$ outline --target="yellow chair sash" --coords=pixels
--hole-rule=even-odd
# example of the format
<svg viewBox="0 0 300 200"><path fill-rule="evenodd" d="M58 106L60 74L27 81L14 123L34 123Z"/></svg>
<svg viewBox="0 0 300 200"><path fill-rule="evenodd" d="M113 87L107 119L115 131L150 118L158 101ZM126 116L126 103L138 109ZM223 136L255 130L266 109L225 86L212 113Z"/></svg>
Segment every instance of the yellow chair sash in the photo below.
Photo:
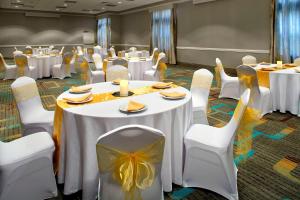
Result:
<svg viewBox="0 0 300 200"><path fill-rule="evenodd" d="M117 182L121 186L122 190L125 194L125 200L142 200L141 191L151 187L153 183L156 176L155 165L162 162L162 158L164 149L164 139L162 136L160 139L153 143L140 150L133 152L125 152L109 146L101 144L97 144L96 148L97 150L98 164L100 173L111 173L113 180Z"/></svg>
<svg viewBox="0 0 300 200"><path fill-rule="evenodd" d="M26 57L22 57L24 56L20 57L16 57L15 60L16 65L18 68L18 77L24 76L25 72L25 69L27 65L28 67L28 63Z"/></svg>
<svg viewBox="0 0 300 200"><path fill-rule="evenodd" d="M166 75L164 74L166 74L167 66L165 63L161 62L159 64L160 80L162 80L160 81L164 80Z"/></svg>
<svg viewBox="0 0 300 200"><path fill-rule="evenodd" d="M215 68L215 74L217 86L217 88L221 88L221 81L220 68L221 67L217 66Z"/></svg>
<svg viewBox="0 0 300 200"><path fill-rule="evenodd" d="M31 83L19 87L13 88L12 89L16 102L19 103L30 99L35 97L39 96L39 93L37 87L35 83Z"/></svg>

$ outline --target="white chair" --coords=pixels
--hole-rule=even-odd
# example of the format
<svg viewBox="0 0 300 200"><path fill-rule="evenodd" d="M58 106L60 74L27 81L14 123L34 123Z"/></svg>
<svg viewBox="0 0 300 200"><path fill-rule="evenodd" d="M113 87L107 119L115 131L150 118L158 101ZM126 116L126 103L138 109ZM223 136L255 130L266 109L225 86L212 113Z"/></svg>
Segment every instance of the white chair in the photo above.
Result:
<svg viewBox="0 0 300 200"><path fill-rule="evenodd" d="M239 82L237 77L232 77L227 75L224 70L221 60L218 58L216 58L216 62L217 68L218 69L221 80L221 90L219 96L219 98L228 98L239 99Z"/></svg>
<svg viewBox="0 0 300 200"><path fill-rule="evenodd" d="M194 119L194 123L207 124L208 126L207 114L208 100L209 94L213 79L213 74L209 71L206 69L201 69L194 72L190 90L191 90L193 105Z"/></svg>
<svg viewBox="0 0 300 200"><path fill-rule="evenodd" d="M99 171L100 177L98 195L98 199L105 200L144 199L142 200L160 200L164 199L163 194L161 176L161 167L162 163L165 139L163 133L158 130L149 127L138 125L130 125L128 126L120 127L99 137L96 145ZM131 181L133 177L132 185L126 187L125 181ZM131 172L130 164L133 164L133 173L129 173Z"/></svg>
<svg viewBox="0 0 300 200"><path fill-rule="evenodd" d="M94 53L92 57L96 68L96 70L103 70L103 61L101 55L97 53Z"/></svg>
<svg viewBox="0 0 300 200"><path fill-rule="evenodd" d="M18 54L14 56L14 58L17 68L20 69L24 68L24 74L18 74L18 76L22 76L24 75L28 77L33 78L34 80L38 79L38 70L36 66L32 66L28 65L28 59L26 55L22 54Z"/></svg>
<svg viewBox="0 0 300 200"><path fill-rule="evenodd" d="M112 65L121 65L127 68L128 66L128 60L124 58L118 58L120 57L117 58L112 61Z"/></svg>
<svg viewBox="0 0 300 200"><path fill-rule="evenodd" d="M64 48L66 47L63 46L60 51L59 54L62 55L63 55L64 51Z"/></svg>
<svg viewBox="0 0 300 200"><path fill-rule="evenodd" d="M24 52L24 54L30 55L33 54L33 48L32 50L31 46L26 46Z"/></svg>
<svg viewBox="0 0 300 200"><path fill-rule="evenodd" d="M109 50L112 58L117 58L117 56L114 48L112 47L111 46L110 50Z"/></svg>
<svg viewBox="0 0 300 200"><path fill-rule="evenodd" d="M16 79L17 77L18 71L16 70L18 70L16 65L8 65L5 61L2 54L0 52L0 66L2 63L3 68L4 66L5 72L4 80L12 79Z"/></svg>
<svg viewBox="0 0 300 200"><path fill-rule="evenodd" d="M54 116L54 112L45 110L42 104L41 100L35 80L31 78L27 77L20 77L14 81L11 85L12 91L17 104L18 109L20 116L21 122L23 126L24 130L24 135L26 135L37 132L44 131L48 132L48 133L52 134Z"/></svg>
<svg viewBox="0 0 300 200"><path fill-rule="evenodd" d="M138 51L137 50L137 48L135 47L131 47L128 49L132 52Z"/></svg>
<svg viewBox="0 0 300 200"><path fill-rule="evenodd" d="M81 63L85 60L83 51L81 46L77 46L76 49L77 47L77 60L80 64Z"/></svg>
<svg viewBox="0 0 300 200"><path fill-rule="evenodd" d="M106 70L106 81L109 82L117 79L121 79L126 80L130 79L130 74L128 73L128 69L125 67L121 65L114 65L110 67Z"/></svg>
<svg viewBox="0 0 300 200"><path fill-rule="evenodd" d="M150 55L150 59L151 59L153 64L157 63L156 62L155 58L156 60L155 56L159 51L159 49L158 48L154 48L151 56Z"/></svg>
<svg viewBox="0 0 300 200"><path fill-rule="evenodd" d="M256 70L249 66L242 65L237 68L237 71L240 84L240 93L242 93L245 89L250 88L251 90L250 97L250 101L248 107L252 108L258 112L260 113L260 117L262 117L266 114L272 112L272 99L271 95L270 90L269 88L259 86L257 76Z"/></svg>
<svg viewBox="0 0 300 200"><path fill-rule="evenodd" d="M24 53L23 52L16 49L13 53L13 56L19 55Z"/></svg>
<svg viewBox="0 0 300 200"><path fill-rule="evenodd" d="M73 54L72 58L70 62L70 69L71 73L75 74L76 72L77 74L75 66L76 62L76 54Z"/></svg>
<svg viewBox="0 0 300 200"><path fill-rule="evenodd" d="M249 55L247 55L243 57L242 60L243 65L253 65L257 64L257 59L253 56Z"/></svg>
<svg viewBox="0 0 300 200"><path fill-rule="evenodd" d="M300 66L300 56L299 58L297 58L294 60L294 64L297 64L295 65Z"/></svg>
<svg viewBox="0 0 300 200"><path fill-rule="evenodd" d="M51 136L46 132L41 132L33 134L15 140L11 142L5 143L0 141L0 200L20 200L18 199L38 200L51 198L57 196L57 188L52 163L53 152L55 148Z"/></svg>
<svg viewBox="0 0 300 200"><path fill-rule="evenodd" d="M91 66L90 68L90 64L89 62L89 67L88 76L89 76L87 80L87 84L97 83L104 82L105 82L105 72L101 69L102 70L95 69L97 70L92 70Z"/></svg>
<svg viewBox="0 0 300 200"><path fill-rule="evenodd" d="M73 56L73 54L68 52L64 54L62 63L61 64L57 64L52 66L52 78L56 78L63 79L66 77L71 77L71 71L72 71L71 67L71 63Z"/></svg>
<svg viewBox="0 0 300 200"><path fill-rule="evenodd" d="M183 187L198 187L207 189L215 192L229 199L234 200L238 200L237 177L237 169L234 163L233 154L233 146L235 135L248 103L250 95L250 90L248 89L242 95L236 108L233 116L228 124L222 128L212 127L207 125L197 124L191 126L184 139L186 153L183 177Z"/></svg>
<svg viewBox="0 0 300 200"><path fill-rule="evenodd" d="M157 60L155 65L151 67L153 68L150 70L145 71L144 76L144 80L153 81L159 81L160 79L160 77L159 66L161 62L165 62L163 61L167 58L166 57L165 53L160 53Z"/></svg>

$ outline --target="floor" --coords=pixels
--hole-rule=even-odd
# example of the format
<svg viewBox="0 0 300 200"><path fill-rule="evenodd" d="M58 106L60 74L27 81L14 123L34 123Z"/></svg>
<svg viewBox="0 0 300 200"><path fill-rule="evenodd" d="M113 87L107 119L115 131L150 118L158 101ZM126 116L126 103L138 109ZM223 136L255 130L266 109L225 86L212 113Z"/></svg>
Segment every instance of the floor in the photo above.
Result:
<svg viewBox="0 0 300 200"><path fill-rule="evenodd" d="M300 118L288 113L284 114L275 112L264 116L261 120L250 122L249 127L251 127L250 131L239 130L236 137L234 150L235 158L235 162L239 169L238 176L239 199L255 200L259 199L270 200L295 200L300 199ZM21 126L17 109L11 92L10 85L13 81L6 81L0 80L0 140L7 142L21 137ZM42 100L46 109L54 110L56 97L71 86L84 84L82 77L79 73L74 76L65 80L49 79L38 80L37 82ZM209 114L208 118L210 125L218 127L224 126L231 118L237 102L230 99L218 99L219 89L215 87L215 80L210 93L209 102ZM219 195L206 190L194 188L183 188L174 184L173 192L169 193L165 193L165 199L226 199ZM171 81L189 89L193 72L200 67L193 67L185 65L179 65L177 66L169 66L165 77L166 81ZM59 197L52 199L80 199L80 192L69 196L63 196L60 191ZM64 185L60 185L58 190L62 191ZM3 78L3 72L0 72L0 78Z"/></svg>

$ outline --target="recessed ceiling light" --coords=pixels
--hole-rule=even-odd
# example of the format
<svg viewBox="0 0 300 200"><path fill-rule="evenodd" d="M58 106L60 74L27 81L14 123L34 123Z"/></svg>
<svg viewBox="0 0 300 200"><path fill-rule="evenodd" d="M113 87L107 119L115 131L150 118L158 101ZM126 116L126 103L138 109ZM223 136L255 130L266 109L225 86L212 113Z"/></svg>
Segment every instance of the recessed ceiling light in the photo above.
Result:
<svg viewBox="0 0 300 200"><path fill-rule="evenodd" d="M61 9L57 8L56 7L56 11L59 11Z"/></svg>
<svg viewBox="0 0 300 200"><path fill-rule="evenodd" d="M105 10L105 7L102 7L103 10Z"/></svg>
<svg viewBox="0 0 300 200"><path fill-rule="evenodd" d="M119 0L118 4L122 4L121 0L120 2Z"/></svg>
<svg viewBox="0 0 300 200"><path fill-rule="evenodd" d="M20 1L22 0L17 0L18 3L22 2Z"/></svg>
<svg viewBox="0 0 300 200"><path fill-rule="evenodd" d="M66 3L62 4L66 7L69 5Z"/></svg>

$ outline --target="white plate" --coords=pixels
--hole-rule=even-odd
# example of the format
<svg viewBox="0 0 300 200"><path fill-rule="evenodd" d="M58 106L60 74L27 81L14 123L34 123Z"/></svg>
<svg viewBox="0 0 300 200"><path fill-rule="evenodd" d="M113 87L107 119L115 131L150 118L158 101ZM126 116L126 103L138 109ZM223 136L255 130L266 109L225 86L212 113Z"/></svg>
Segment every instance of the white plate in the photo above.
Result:
<svg viewBox="0 0 300 200"><path fill-rule="evenodd" d="M178 100L186 98L184 97L186 96L182 97L169 97L162 95L160 95L164 98L170 100Z"/></svg>
<svg viewBox="0 0 300 200"><path fill-rule="evenodd" d="M136 113L141 112L147 109L147 108L146 104L145 107L139 110L133 111L128 111L127 109L128 103L126 103L121 105L120 104L119 110L124 113Z"/></svg>
<svg viewBox="0 0 300 200"><path fill-rule="evenodd" d="M87 103L93 100L93 96L90 97L90 98L84 101L80 102L75 102L66 100L67 103L74 104L82 104Z"/></svg>

